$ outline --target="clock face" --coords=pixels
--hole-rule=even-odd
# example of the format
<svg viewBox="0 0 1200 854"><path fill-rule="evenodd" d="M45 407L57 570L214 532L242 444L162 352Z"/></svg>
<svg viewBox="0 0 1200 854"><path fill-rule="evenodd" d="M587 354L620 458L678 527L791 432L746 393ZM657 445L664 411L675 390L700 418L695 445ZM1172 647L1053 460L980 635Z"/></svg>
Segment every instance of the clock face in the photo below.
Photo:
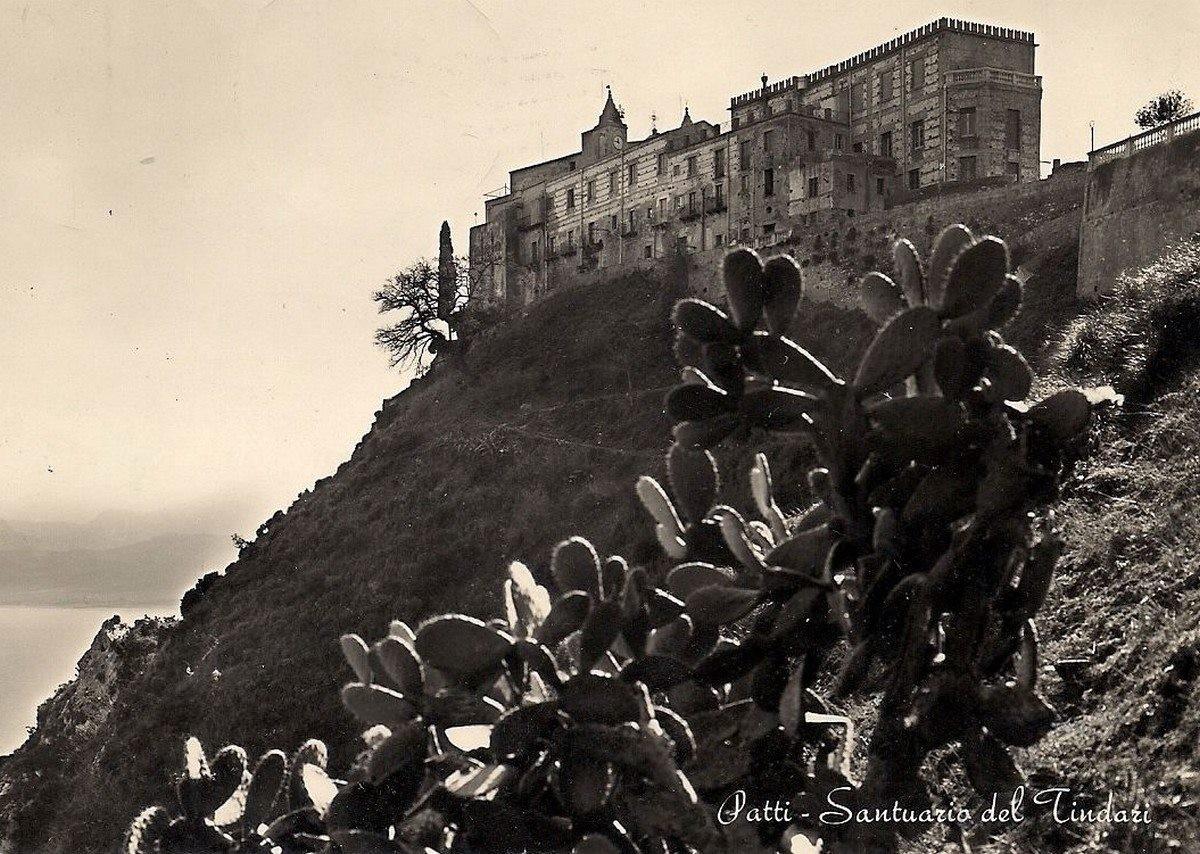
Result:
<svg viewBox="0 0 1200 854"><path fill-rule="evenodd" d="M620 138L614 138L612 142L612 146L614 150L619 150L622 144Z"/></svg>

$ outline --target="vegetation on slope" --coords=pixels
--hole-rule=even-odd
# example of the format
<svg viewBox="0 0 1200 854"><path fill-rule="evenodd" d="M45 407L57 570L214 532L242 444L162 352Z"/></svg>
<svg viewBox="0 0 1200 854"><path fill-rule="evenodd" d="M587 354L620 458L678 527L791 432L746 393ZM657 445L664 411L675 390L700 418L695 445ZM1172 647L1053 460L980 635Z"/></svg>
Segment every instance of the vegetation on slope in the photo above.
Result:
<svg viewBox="0 0 1200 854"><path fill-rule="evenodd" d="M679 563L665 576L614 556L602 564L586 539L572 538L554 547L551 586L539 586L522 563L510 565L504 619L489 625L460 614L435 617L414 631L398 621L370 648L357 633L342 635L341 647L358 680L343 687L341 701L364 725L367 745L343 783L330 782L323 743L293 759L286 805L273 809L284 765L283 753L266 754L244 799L236 794L248 765L242 747L222 748L210 770L198 741L191 739L175 806L151 805L130 825L127 852L261 850L265 839L290 851L401 852L415 846L450 851L574 850L607 851L723 850L734 842L718 829L714 808L735 792L796 803L796 817L739 830L736 850L764 845L844 851L894 851L898 833L911 837L936 821L921 772L929 752L957 744L963 769L981 797L1006 797L1025 780L1005 745L1030 747L1050 729L1054 712L1036 692L1038 645L1033 619L1044 603L1063 542L1045 516L1091 411L1083 392L1062 389L1026 407L1034 374L998 332L1020 309L1023 284L1010 274L1006 244L955 225L941 234L926 265L903 239L894 248L896 280L877 272L863 278L863 307L881 328L845 381L786 336L802 293L800 268L785 254L763 262L749 249L732 250L722 262L729 314L693 298L674 305L675 354L684 372L664 400L676 439L666 457L672 497L647 476L637 487L665 555ZM792 519L780 510L765 455L757 457L751 476L757 522L718 502L718 469L710 451L735 433L764 431L814 450L820 463L805 473L816 503ZM829 696L880 696L860 785L849 783L855 726L815 691L844 639L850 643ZM714 740L695 741L691 729L714 717L744 734L740 766L717 771ZM827 825L814 816L838 791L856 809L888 813L902 804L909 818ZM462 726L490 735L480 747L448 746ZM703 802L676 763L688 763L705 781ZM826 728L843 725L841 744Z"/></svg>
<svg viewBox="0 0 1200 854"><path fill-rule="evenodd" d="M345 631L380 636L393 617L412 621L451 609L482 616L496 613L495 592L510 559L542 560L555 542L575 532L587 536L603 551L622 550L634 562L655 553L654 538L631 494L637 474L661 475L663 446L669 424L661 407L662 394L678 375L670 354L669 310L683 286L665 275L661 280L639 275L603 283L593 289L558 292L477 344L470 353L471 382L460 372L435 370L385 405L374 426L345 464L261 528L253 543L164 639L161 652L143 677L124 687L103 732L90 741L66 743L28 762L48 772L39 779L27 776L9 809L11 842L22 852L105 851L121 836L133 805L156 801L177 762L178 746L191 733L207 744L235 742L255 755L268 747L319 736L330 745L332 767L345 767L357 749L358 730L337 699L342 663L336 640ZM804 338L835 367L844 370L872 327L863 315L822 305L803 306ZM746 489L731 482L731 504L745 505ZM28 769L19 754L8 767L14 776ZM747 471L749 450L728 468ZM783 470L798 462L781 457L771 462Z"/></svg>
<svg viewBox="0 0 1200 854"><path fill-rule="evenodd" d="M651 405L672 376L665 346L666 304L661 283L631 278L589 292L560 293L480 346L473 356L482 381L468 388L456 375L436 375L391 402L346 467L274 520L189 619L169 637L166 651L150 674L122 692L119 709L102 738L38 762L75 781L71 791L25 789L27 809L17 827L16 850L106 850L128 819L130 805L156 799L185 732L197 732L208 744L236 740L252 750L320 734L346 758L355 733L335 699L340 658L331 639L347 629L378 633L389 615L413 617L450 607L483 613L496 610L491 594L507 558L545 554L550 543L572 531L585 532L604 548L621 541L653 543L627 496L633 474L659 465L664 417ZM1171 314L1169 295L1197 294L1196 262L1184 253L1085 316L1072 333L1061 364L1091 379L1110 378L1131 395L1132 408L1106 425L1062 518L1072 549L1052 596L1046 661L1061 664L1055 700L1075 725L1059 729L1029 755L1047 782L1150 800L1156 825L1101 840L1095 827L1038 821L1018 830L1012 845L1049 850L1094 843L1120 850L1158 850L1173 840L1195 840L1196 777L1187 765L1200 731L1194 695L1198 641L1194 465L1198 449L1191 402L1200 391L1183 335L1167 336L1176 371L1169 382L1141 391L1103 361L1121 365L1131 342L1101 338L1140 311L1145 332L1195 329L1195 313ZM864 339L865 318L812 306L799 338L840 366ZM628 307L639 336L621 334L632 321L607 311L613 305ZM450 545L435 539L448 523L464 533ZM522 482L523 463L535 462L539 477ZM429 444L421 439L427 425L437 431ZM98 765L91 762L95 747L106 747Z"/></svg>
<svg viewBox="0 0 1200 854"><path fill-rule="evenodd" d="M1200 841L1200 774L1195 763L1200 739L1200 479L1200 244L1194 241L1177 247L1141 272L1122 278L1114 292L1072 322L1054 359L1055 368L1080 382L1110 383L1125 396L1125 406L1099 424L1092 438L1092 454L1080 468L1059 516L1070 550L1065 554L1044 625L1045 659L1059 686L1053 698L1064 721L1028 756L1048 785L1066 786L1093 808L1102 807L1110 791L1118 805L1148 804L1151 824L1113 824L1044 819L1021 828L1015 844L1047 851L1072 849L1156 852L1193 850Z"/></svg>

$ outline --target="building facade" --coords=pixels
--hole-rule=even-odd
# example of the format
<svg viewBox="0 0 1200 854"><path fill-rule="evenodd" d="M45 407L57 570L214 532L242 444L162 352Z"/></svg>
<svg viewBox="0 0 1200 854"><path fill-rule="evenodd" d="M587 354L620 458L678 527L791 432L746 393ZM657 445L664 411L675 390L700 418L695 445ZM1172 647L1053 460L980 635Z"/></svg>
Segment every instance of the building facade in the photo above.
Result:
<svg viewBox="0 0 1200 854"><path fill-rule="evenodd" d="M610 91L595 127L582 134L579 152L513 171L505 190L485 199L485 221L471 229L470 254L480 299L530 302L549 290L599 267L650 265L671 254L735 244L763 246L789 241L831 211L849 215L879 210L950 184L1037 180L1040 174L1040 78L1035 74L1033 33L943 18L835 65L773 83L763 76L761 88L731 98L729 129L684 114L677 128L632 141Z"/></svg>

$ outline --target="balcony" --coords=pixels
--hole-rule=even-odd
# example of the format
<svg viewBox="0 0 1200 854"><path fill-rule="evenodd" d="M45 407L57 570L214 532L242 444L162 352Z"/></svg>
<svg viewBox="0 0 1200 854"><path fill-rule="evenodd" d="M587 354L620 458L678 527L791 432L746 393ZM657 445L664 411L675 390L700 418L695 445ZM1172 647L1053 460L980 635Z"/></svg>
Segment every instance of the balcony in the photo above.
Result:
<svg viewBox="0 0 1200 854"><path fill-rule="evenodd" d="M1130 156L1144 149L1170 142L1178 136L1200 131L1200 111L1127 138L1121 141L1089 152L1088 172L1108 162Z"/></svg>
<svg viewBox="0 0 1200 854"><path fill-rule="evenodd" d="M682 222L690 222L699 219L702 215L702 209L694 207L690 207L682 210L679 216L679 220Z"/></svg>
<svg viewBox="0 0 1200 854"><path fill-rule="evenodd" d="M983 85L1000 85L1018 89L1041 90L1041 77L1037 75L989 67L980 68L950 70L945 73L945 81L948 86Z"/></svg>
<svg viewBox="0 0 1200 854"><path fill-rule="evenodd" d="M620 237L623 239L628 239L634 237L639 233L637 228L626 228L620 232Z"/></svg>
<svg viewBox="0 0 1200 854"><path fill-rule="evenodd" d="M704 212L710 215L722 213L727 210L727 205L724 198L710 198L705 200L704 207Z"/></svg>

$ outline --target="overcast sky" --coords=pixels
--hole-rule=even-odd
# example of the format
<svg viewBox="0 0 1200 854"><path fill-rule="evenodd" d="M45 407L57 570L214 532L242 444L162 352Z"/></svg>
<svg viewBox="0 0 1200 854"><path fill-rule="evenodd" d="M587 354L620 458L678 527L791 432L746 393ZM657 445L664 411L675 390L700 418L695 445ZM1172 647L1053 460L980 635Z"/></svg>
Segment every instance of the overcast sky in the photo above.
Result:
<svg viewBox="0 0 1200 854"><path fill-rule="evenodd" d="M1200 96L1200 10L1194 0L1011 0L992 2L601 2L458 0L334 3L116 0L93 4L32 0L0 6L0 517L85 516L109 509L149 510L178 503L250 499L260 520L345 459L383 399L405 384L370 341L376 318L369 292L416 255L436 253L439 222L448 217L461 251L483 193L505 183L506 169L573 150L602 105L606 82L625 109L632 136L646 134L652 112L673 127L687 102L694 117L726 122L729 95L754 88L762 72L774 79L819 68L943 15L1033 30L1038 38L1037 71L1044 76L1042 157L1081 158L1094 120L1099 145L1128 134L1134 109L1159 89L1176 85Z"/></svg>

